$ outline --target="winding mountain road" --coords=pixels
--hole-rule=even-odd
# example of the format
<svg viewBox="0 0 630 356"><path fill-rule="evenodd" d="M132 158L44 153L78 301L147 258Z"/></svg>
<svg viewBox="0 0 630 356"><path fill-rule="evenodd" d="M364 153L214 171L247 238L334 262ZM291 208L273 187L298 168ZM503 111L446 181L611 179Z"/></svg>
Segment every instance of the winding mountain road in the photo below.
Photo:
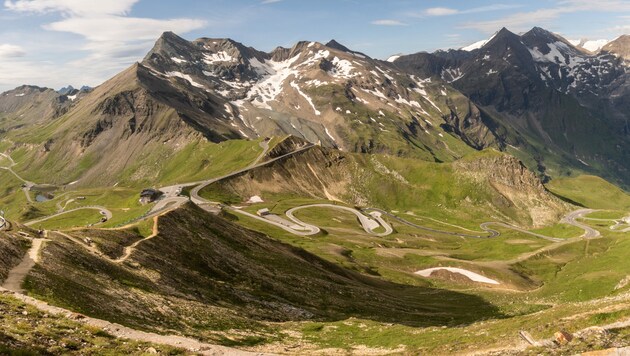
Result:
<svg viewBox="0 0 630 356"><path fill-rule="evenodd" d="M352 213L357 216L358 219L365 232L372 235L379 236L386 236L392 233L393 231L392 227L382 219L379 212L374 212L374 215L370 214L371 218L365 215L356 209L338 205L328 204L309 204L311 205L306 205L295 207L286 211L285 215L292 221L301 225L308 225L303 222L294 216L294 212L302 209L313 208L326 208L340 210ZM384 228L385 232L377 233L373 231L382 226Z"/></svg>
<svg viewBox="0 0 630 356"><path fill-rule="evenodd" d="M580 222L576 221L576 219L581 218L588 214L595 212L597 210L591 209L581 209L568 213L561 221L565 223L582 229L586 232L581 236L585 239L589 239L596 238L600 236L600 232L593 228L587 225Z"/></svg>
<svg viewBox="0 0 630 356"><path fill-rule="evenodd" d="M24 183L24 187L23 185L22 190L24 193L26 198L29 203L33 203L33 201L31 197L29 192L31 188L36 184L34 183L26 180L19 175L12 169L16 164L14 160L12 159L10 155L4 153L0 153L0 156L2 156L9 160L11 162L9 166L0 167L0 169L6 170L13 174L14 176Z"/></svg>
<svg viewBox="0 0 630 356"><path fill-rule="evenodd" d="M81 210L97 210L105 217L109 220L111 219L113 215L110 210L102 206L86 206L84 207L80 207L60 212L38 219L34 220L24 223L24 225L29 226L57 217L62 215ZM100 223L99 221L94 224Z"/></svg>
<svg viewBox="0 0 630 356"><path fill-rule="evenodd" d="M314 144L310 143L304 146L293 151L272 159L266 161L261 163L254 163L247 167L230 173L223 176L207 180L199 183L186 184L185 186L197 185L190 192L191 201L198 205L209 204L216 204L213 202L211 202L199 196L199 192L204 188L213 183L229 178L233 177L251 170L257 168L265 166L277 161L294 155L307 150L315 146Z"/></svg>

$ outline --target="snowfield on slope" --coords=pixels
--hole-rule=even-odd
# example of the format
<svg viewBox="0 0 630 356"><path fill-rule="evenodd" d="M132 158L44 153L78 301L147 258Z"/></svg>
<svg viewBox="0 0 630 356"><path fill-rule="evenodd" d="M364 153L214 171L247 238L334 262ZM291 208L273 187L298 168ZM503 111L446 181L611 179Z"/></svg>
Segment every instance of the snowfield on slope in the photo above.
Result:
<svg viewBox="0 0 630 356"><path fill-rule="evenodd" d="M478 274L474 272L459 268L451 267L437 267L421 270L414 273L424 277L430 277L434 271L445 270L453 273L457 273L469 278L471 281L497 285L501 284L498 281L488 278L482 275Z"/></svg>

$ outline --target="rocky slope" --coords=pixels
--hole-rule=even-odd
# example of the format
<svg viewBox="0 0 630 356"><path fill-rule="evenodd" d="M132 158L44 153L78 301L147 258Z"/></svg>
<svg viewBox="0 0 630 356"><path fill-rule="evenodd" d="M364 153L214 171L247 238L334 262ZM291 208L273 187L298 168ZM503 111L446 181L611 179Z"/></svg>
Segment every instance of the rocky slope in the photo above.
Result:
<svg viewBox="0 0 630 356"><path fill-rule="evenodd" d="M493 202L497 207L503 207L517 215L514 221L531 221L532 226L543 226L554 222L561 218L562 214L570 209L568 205L549 193L545 188L539 178L525 167L522 162L510 155L496 155L492 154L473 159L465 159L457 161L453 165L456 172L460 175L475 182L480 185L488 184L498 193Z"/></svg>
<svg viewBox="0 0 630 356"><path fill-rule="evenodd" d="M564 38L540 28L536 27L521 36L514 34L504 28L478 48L415 54L398 58L394 62L398 67L414 74L441 78L468 96L480 110L478 124L493 133L503 147L510 145L518 148L533 159L530 165L541 173L555 176L566 174L567 168L598 173L628 184L625 172L628 168L628 106L630 102L630 73L620 54L613 54L612 48L623 48L623 37L613 42L596 54L575 47ZM474 138L480 135L460 132L465 137Z"/></svg>
<svg viewBox="0 0 630 356"><path fill-rule="evenodd" d="M159 76L182 82L201 89L221 98L231 125L245 138L290 134L325 146L354 151L405 154L427 156L442 160L451 160L465 149L454 140L444 139L446 133L438 126L444 123L443 116L451 111L457 116L466 117L470 111L466 99L440 82L434 83L400 72L389 65L348 49L334 40L325 45L315 42L299 42L291 48L278 48L267 54L228 39L213 39L203 38L190 42L166 32L142 63ZM461 111L450 104L453 100L463 102ZM449 143L455 146L449 151Z"/></svg>
<svg viewBox="0 0 630 356"><path fill-rule="evenodd" d="M451 161L472 150L466 143L476 148L499 144L492 131L480 124L479 110L464 96L440 80L423 79L398 70L388 63L375 60L333 41L325 45L314 42L299 42L291 48L278 48L267 54L228 39L200 39L190 42L168 32L162 35L142 62L134 65L92 91L63 95L48 89L36 89L49 96L35 108L23 107L22 101L33 102L33 97L9 92L2 95L12 115L12 129L2 136L14 145L9 150L20 148L28 150L28 164L19 170L32 173L47 171L47 181L61 184L78 181L80 185L113 184L145 166L149 156L166 156L196 142L220 142L233 139L251 139L289 134L323 146L364 153L383 153L420 158L431 161ZM33 118L21 116L20 112L27 110ZM150 181L151 175L139 173ZM465 143L459 138L465 133Z"/></svg>
<svg viewBox="0 0 630 356"><path fill-rule="evenodd" d="M76 96L69 97L58 93L51 89L24 85L0 94L0 133L26 126L45 123L58 117L67 112Z"/></svg>
<svg viewBox="0 0 630 356"><path fill-rule="evenodd" d="M21 262L22 258L30 246L30 242L26 239L20 236L14 231L10 232L0 231L0 281L4 281L10 270Z"/></svg>
<svg viewBox="0 0 630 356"><path fill-rule="evenodd" d="M601 53L610 53L625 60L626 61L630 61L630 35L622 35L607 44L601 48Z"/></svg>

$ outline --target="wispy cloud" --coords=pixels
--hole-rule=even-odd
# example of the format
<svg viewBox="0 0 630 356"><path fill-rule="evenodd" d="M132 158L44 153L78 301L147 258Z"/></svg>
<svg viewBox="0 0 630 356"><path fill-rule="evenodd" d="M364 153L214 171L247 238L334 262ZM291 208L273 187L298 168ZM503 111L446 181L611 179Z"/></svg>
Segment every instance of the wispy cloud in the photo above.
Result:
<svg viewBox="0 0 630 356"><path fill-rule="evenodd" d="M139 0L118 0L96 1L74 0L6 0L4 3L5 8L12 11L28 13L29 12L41 13L52 12L62 12L62 13L82 16L97 15L127 15L131 9Z"/></svg>
<svg viewBox="0 0 630 356"><path fill-rule="evenodd" d="M23 15L47 13L57 13L62 15L60 20L42 25L43 30L70 33L83 37L84 42L75 47L87 53L83 57L66 64L73 72L78 73L90 84L96 84L141 58L151 47L163 31L173 31L177 33L184 33L207 26L203 20L189 18L159 19L132 17L128 16L132 8L139 0L119 0L97 1L73 0L5 0L4 7L14 13ZM19 48L8 47L0 47L0 59L10 55L14 57L22 53ZM36 64L25 61L17 65L18 73L25 75L31 67L36 67ZM16 68L16 63L8 63L0 60L0 68L10 64ZM17 74L4 73L14 79ZM36 69L35 72L41 75L41 71ZM25 80L31 77L27 74Z"/></svg>
<svg viewBox="0 0 630 356"><path fill-rule="evenodd" d="M502 27L507 27L515 31L523 31L535 26L547 25L560 16L564 14L589 11L602 12L613 12L621 13L630 11L630 2L623 0L604 0L600 1L580 0L564 0L556 2L556 6L547 8L538 9L533 11L516 13L496 19L480 21L473 21L462 24L459 28L470 29L475 29L487 33L492 33Z"/></svg>
<svg viewBox="0 0 630 356"><path fill-rule="evenodd" d="M376 20L371 22L372 25L387 26L407 26L407 24L401 21L392 19L379 19L381 20Z"/></svg>
<svg viewBox="0 0 630 356"><path fill-rule="evenodd" d="M441 7L433 7L435 8L430 8L426 9L423 13L428 16L441 16L452 15L460 13L460 11L456 9Z"/></svg>
<svg viewBox="0 0 630 356"><path fill-rule="evenodd" d="M271 4L280 2L283 0L264 0L260 3L263 4Z"/></svg>
<svg viewBox="0 0 630 356"><path fill-rule="evenodd" d="M411 12L406 15L414 17L433 17L446 16L468 14L487 12L506 10L517 8L523 5L509 4L493 4L491 5L483 6L461 10L452 8L442 7L438 7L428 8L420 12Z"/></svg>
<svg viewBox="0 0 630 356"><path fill-rule="evenodd" d="M22 47L16 45L10 44L0 44L0 58L12 58L21 57L25 56L26 52L25 51Z"/></svg>

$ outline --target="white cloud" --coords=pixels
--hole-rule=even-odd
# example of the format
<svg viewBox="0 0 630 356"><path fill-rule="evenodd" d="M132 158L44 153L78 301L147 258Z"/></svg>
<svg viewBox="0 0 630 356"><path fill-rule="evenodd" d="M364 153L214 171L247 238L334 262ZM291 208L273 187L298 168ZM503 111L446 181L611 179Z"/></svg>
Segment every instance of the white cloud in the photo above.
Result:
<svg viewBox="0 0 630 356"><path fill-rule="evenodd" d="M496 11L512 9L517 8L523 5L507 4L493 4L491 5L483 6L461 10L457 9L442 7L435 7L426 9L419 13L416 12L408 13L409 16L414 17L430 17L445 16L467 14Z"/></svg>
<svg viewBox="0 0 630 356"><path fill-rule="evenodd" d="M0 44L0 58L10 58L21 57L25 56L26 52L22 47L16 45L8 44Z"/></svg>
<svg viewBox="0 0 630 356"><path fill-rule="evenodd" d="M277 3L283 0L264 0L260 3L263 4L268 4Z"/></svg>
<svg viewBox="0 0 630 356"><path fill-rule="evenodd" d="M140 0L47 0L7 0L3 3L8 10L19 12L32 12L36 13L59 12L66 14L82 16L99 15L124 15L128 14L134 4Z"/></svg>
<svg viewBox="0 0 630 356"><path fill-rule="evenodd" d="M0 70L0 84L11 80L23 82L36 78L35 84L57 85L56 80L70 81L75 85L97 85L144 56L163 31L172 31L180 34L205 27L206 21L188 18L160 19L131 17L127 16L138 0L6 0L4 4L5 8L15 13L22 14L57 13L62 15L60 20L42 26L43 30L75 34L83 38L83 42L74 40L73 47L86 53L83 57L57 66L52 71L48 64L25 60L18 63L0 60L0 68L16 68L15 72L10 73ZM14 57L22 53L19 48L7 47L0 47L0 59L11 55ZM59 75L61 79L50 78Z"/></svg>
<svg viewBox="0 0 630 356"><path fill-rule="evenodd" d="M163 31L170 30L176 33L185 33L205 26L205 21L193 19L178 19L162 20L146 18L138 18L114 16L109 16L105 17L92 18L74 17L69 18L43 26L46 29L56 31L74 33L80 35L93 42L119 42L129 38L135 41L146 40L156 40Z"/></svg>
<svg viewBox="0 0 630 356"><path fill-rule="evenodd" d="M436 7L434 8L429 8L424 11L424 13L428 16L442 16L451 15L459 13L459 11L455 9L442 7Z"/></svg>
<svg viewBox="0 0 630 356"><path fill-rule="evenodd" d="M626 0L603 0L599 1L583 0L565 0L556 2L556 7L544 8L528 12L522 12L511 14L507 16L491 20L481 21L473 21L462 24L461 28L475 29L487 33L492 33L502 27L507 27L515 31L524 31L529 29L534 26L543 26L551 23L561 15L570 13L591 11L600 12L625 12L630 11L630 3Z"/></svg>
<svg viewBox="0 0 630 356"><path fill-rule="evenodd" d="M388 19L379 19L381 20L376 20L371 22L371 24L375 25L386 26L406 26L407 24L398 20Z"/></svg>

